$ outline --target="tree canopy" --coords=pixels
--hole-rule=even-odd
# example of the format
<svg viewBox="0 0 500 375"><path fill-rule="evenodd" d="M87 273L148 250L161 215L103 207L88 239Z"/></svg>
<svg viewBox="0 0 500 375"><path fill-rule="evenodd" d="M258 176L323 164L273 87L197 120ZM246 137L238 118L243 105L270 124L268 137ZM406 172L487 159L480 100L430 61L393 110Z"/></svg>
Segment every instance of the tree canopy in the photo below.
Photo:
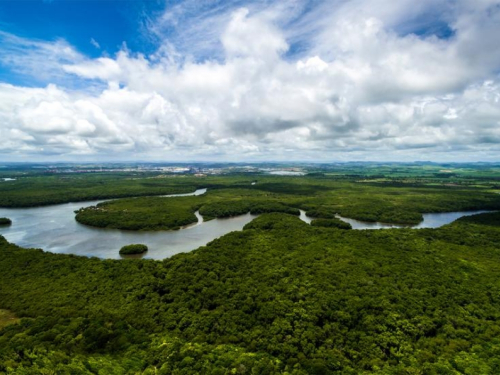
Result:
<svg viewBox="0 0 500 375"><path fill-rule="evenodd" d="M8 218L2 218L4 217L0 218L0 225L11 225L12 223L12 221Z"/></svg>
<svg viewBox="0 0 500 375"><path fill-rule="evenodd" d="M140 244L131 244L129 245L124 246L120 249L119 253L123 255L127 255L142 254L148 251L148 247L146 245Z"/></svg>
<svg viewBox="0 0 500 375"><path fill-rule="evenodd" d="M459 374L496 374L500 372L500 262L500 213L466 217L439 229L392 229L380 231L348 231L307 225L294 216L280 213L262 214L241 231L230 233L197 250L161 261L143 260L105 260L47 253L39 250L19 248L0 238L0 299L2 306L23 319L17 324L10 324L0 332L0 372L40 373L41 369L79 373L136 373L191 374L195 373L342 374Z"/></svg>

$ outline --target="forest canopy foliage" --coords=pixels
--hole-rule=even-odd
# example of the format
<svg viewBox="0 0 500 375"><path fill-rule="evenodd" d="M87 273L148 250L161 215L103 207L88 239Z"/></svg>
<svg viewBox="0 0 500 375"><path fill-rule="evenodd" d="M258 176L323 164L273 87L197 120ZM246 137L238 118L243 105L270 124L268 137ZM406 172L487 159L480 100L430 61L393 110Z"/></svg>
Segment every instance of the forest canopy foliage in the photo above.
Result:
<svg viewBox="0 0 500 375"><path fill-rule="evenodd" d="M11 225L12 223L12 221L8 218L0 217L0 225Z"/></svg>
<svg viewBox="0 0 500 375"><path fill-rule="evenodd" d="M337 218L333 218L331 219L316 219L311 222L312 227L313 226L330 228L347 229L345 230L352 229L352 228L351 224L345 222Z"/></svg>
<svg viewBox="0 0 500 375"><path fill-rule="evenodd" d="M46 253L39 250L22 249L0 238L0 306L24 319L4 328L0 335L0 372L35 374L43 369L72 371L78 374L96 373L223 374L229 373L348 374L496 374L500 372L500 213L484 214L465 218L439 229L395 229L375 231L352 231L310 226L290 214L273 213L262 215L247 225L242 232L233 232L195 251L160 261L142 260L104 260Z"/></svg>
<svg viewBox="0 0 500 375"><path fill-rule="evenodd" d="M241 231L230 233L198 249L160 261L144 259L102 260L21 248L0 238L0 374L70 373L75 374L387 374L500 374L500 212L465 217L438 229L394 229L367 231L349 230L335 215L370 221L417 224L424 213L484 209L500 209L500 196L492 187L496 179L480 170L476 179L458 180L463 172L448 176L433 168L421 179L397 168L389 179L383 166L372 169L346 170L342 176L322 170L305 177L280 177L255 174L201 177L117 174L44 176L28 175L0 186L0 207L22 207L94 199L121 198L78 211L77 220L88 225L139 230L175 229L196 222L196 210L207 220L250 212L260 214ZM209 190L202 196L164 198L151 195L187 193L203 187ZM309 226L298 218L300 208L314 219Z"/></svg>
<svg viewBox="0 0 500 375"><path fill-rule="evenodd" d="M500 195L488 190L470 188L414 187L375 186L369 184L334 180L323 177L318 178L308 177L287 178L281 177L261 177L256 185L251 185L251 181L239 176L203 178L203 186L208 187L206 195L176 198L146 197L122 199L105 202L77 211L76 220L83 224L99 227L134 230L156 230L177 229L196 222L196 217L194 213L198 210L205 220L234 216L248 213L257 214L277 212L299 215L299 209L303 209L309 217L319 219L335 219L337 214L346 217L369 222L381 222L398 224L415 225L423 220L422 213L446 212L487 209L491 210L500 209ZM189 178L176 180L188 182Z"/></svg>
<svg viewBox="0 0 500 375"><path fill-rule="evenodd" d="M119 253L123 255L127 255L142 254L148 251L148 247L146 245L142 244L131 244L129 245L124 246L120 249Z"/></svg>
<svg viewBox="0 0 500 375"><path fill-rule="evenodd" d="M180 197L172 198L150 197L123 199L104 202L97 205L80 209L76 213L76 220L80 223L97 227L133 230L157 230L176 229L197 222L195 213L198 209L204 220L210 220L216 218L223 218L245 214L249 212L253 214L259 214L273 212L289 213L297 216L301 213L298 208L291 207L279 201L280 197L268 198L259 192L249 191L242 189L220 189L211 191L202 196Z"/></svg>

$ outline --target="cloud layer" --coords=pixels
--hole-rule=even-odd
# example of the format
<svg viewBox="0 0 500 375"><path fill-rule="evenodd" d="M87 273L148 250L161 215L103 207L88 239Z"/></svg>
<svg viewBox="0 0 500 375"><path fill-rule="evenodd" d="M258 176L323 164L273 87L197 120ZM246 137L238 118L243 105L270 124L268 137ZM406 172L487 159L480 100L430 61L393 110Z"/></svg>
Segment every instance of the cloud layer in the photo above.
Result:
<svg viewBox="0 0 500 375"><path fill-rule="evenodd" d="M125 45L117 55L89 59L63 40L53 42L24 39L1 31L0 64L49 84L39 87L24 87L0 82L0 158L7 159L38 158L72 160L122 159L161 160L433 160L499 160L500 150L500 0L424 0L415 5L415 1L363 0L314 2L314 6L305 1L229 3L197 11L189 0L150 20L148 33L159 41L157 53L146 56L129 51Z"/></svg>

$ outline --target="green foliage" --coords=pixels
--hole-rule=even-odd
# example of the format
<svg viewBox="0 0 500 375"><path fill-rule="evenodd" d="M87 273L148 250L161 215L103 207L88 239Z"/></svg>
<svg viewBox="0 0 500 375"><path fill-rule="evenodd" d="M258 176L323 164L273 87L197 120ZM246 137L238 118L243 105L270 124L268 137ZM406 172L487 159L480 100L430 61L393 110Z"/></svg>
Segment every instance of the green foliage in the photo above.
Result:
<svg viewBox="0 0 500 375"><path fill-rule="evenodd" d="M122 247L119 252L120 254L125 255L142 254L148 251L148 247L146 245L140 244L130 244L132 245L127 245Z"/></svg>
<svg viewBox="0 0 500 375"><path fill-rule="evenodd" d="M316 219L311 222L312 226L329 228L346 229L344 230L352 229L352 226L348 223L336 218L332 218L334 219Z"/></svg>
<svg viewBox="0 0 500 375"><path fill-rule="evenodd" d="M378 222L402 224L418 224L423 220L423 216L418 212L413 211L409 208L401 209L392 207L386 204L382 204L377 206L364 206L360 205L342 208L339 211L342 216L353 218L363 221L370 222Z"/></svg>
<svg viewBox="0 0 500 375"><path fill-rule="evenodd" d="M255 204L251 207L250 214L254 214L273 213L271 212L284 213L299 216L301 211L297 208L289 207L282 203L278 202L261 202Z"/></svg>
<svg viewBox="0 0 500 375"><path fill-rule="evenodd" d="M286 178L280 177L281 181L277 182L261 182L251 187L255 189L275 193L298 195L315 195L319 192L332 190L329 186L315 184L316 181L313 179L308 179L308 183L298 183L297 179L294 183L289 182ZM301 182L306 179L301 179Z"/></svg>
<svg viewBox="0 0 500 375"><path fill-rule="evenodd" d="M290 216L277 213L272 213L263 215L252 221L244 226L244 230L256 229L261 230L266 230L279 229L287 231L291 231L295 229L299 230L303 228L304 223L299 219L295 217Z"/></svg>
<svg viewBox="0 0 500 375"><path fill-rule="evenodd" d="M78 211L76 219L81 223L98 227L137 230L156 230L175 229L196 222L194 212L198 209L206 220L235 216L248 213L257 214L277 212L299 215L299 208L304 209L309 217L334 220L337 213L342 216L370 222L381 222L401 224L417 224L422 221L422 213L485 209L500 209L500 195L476 189L456 189L452 190L408 187L375 187L371 185L332 181L325 179L318 180L310 177L295 178L282 183L260 181L258 185L241 184L237 178L229 178L218 180L218 187L211 187L204 196L173 198L148 197L116 200ZM269 181L284 181L283 177L272 177ZM319 183L323 183L322 188L317 189ZM209 179L204 182L210 187ZM225 187L221 181L226 181Z"/></svg>
<svg viewBox="0 0 500 375"><path fill-rule="evenodd" d="M20 323L7 326L0 332L0 372L25 374L62 371L78 373L213 374L245 373L292 374L436 374L440 373L495 374L500 373L500 212L464 218L443 228L418 230L348 231L309 226L290 214L271 213L262 215L247 225L244 231L231 233L191 253L180 254L164 261L140 260L115 261L45 253L39 250L22 249L0 238L0 306L23 318Z"/></svg>
<svg viewBox="0 0 500 375"><path fill-rule="evenodd" d="M208 205L200 210L207 218L226 217L249 212L257 213L274 212L294 213L290 210L304 209L311 218L334 218L335 214L364 221L406 224L418 224L422 219L422 213L445 212L487 209L500 209L500 195L491 190L499 183L492 169L478 167L473 171L469 169L453 169L456 176L443 181L435 179L435 173L442 173L443 167L431 166L345 166L335 168L335 173L323 167L307 176L299 177L290 177L249 174L222 176L197 177L187 176L159 176L155 174L122 173L86 174L17 177L16 181L0 184L0 207L24 207L84 200L146 196L192 192L198 187L207 187L209 200L198 197L172 208L176 215L164 215L154 207L156 203L169 210L169 204L161 203L151 197L106 204L107 212L88 211L79 215L77 220L85 224L101 227L141 230L175 229L196 221L193 210ZM258 184L251 184L258 176ZM314 173L323 173L322 177Z"/></svg>
<svg viewBox="0 0 500 375"><path fill-rule="evenodd" d="M416 224L422 219L421 213L500 208L500 195L490 190L496 177L489 169L478 169L469 180L470 169L441 172L437 167L387 166L338 167L338 171L319 167L317 173L302 177L230 175L203 178L121 174L15 177L19 180L0 185L0 206L16 207L115 197L144 196L108 202L77 212L77 221L93 226L142 230L174 229L195 222L197 209L208 219L248 213L261 214L240 232L232 232L195 251L160 261L127 259L119 261L45 253L40 250L18 248L0 236L0 316L16 324L5 324L0 331L0 373L26 374L61 373L88 374L461 374L500 374L500 213L494 213L465 217L440 229L367 231L339 230L336 214L361 220ZM204 196L175 198L143 197L149 195L190 192L201 186L210 188ZM310 226L298 219L299 208L315 219Z"/></svg>
<svg viewBox="0 0 500 375"><path fill-rule="evenodd" d="M479 215L475 215L467 216L462 217L455 222L455 226L463 224L477 224L485 226L485 225L489 226L500 227L500 216L498 212L494 212L490 213L487 213Z"/></svg>
<svg viewBox="0 0 500 375"><path fill-rule="evenodd" d="M83 201L136 196L161 195L184 193L189 193L195 191L197 186L197 181L171 178L155 178L155 175L123 173L104 174L83 174L44 176L32 176L19 178L15 181L0 184L0 207L29 207Z"/></svg>
<svg viewBox="0 0 500 375"><path fill-rule="evenodd" d="M195 197L179 197L175 199L171 198L153 197L145 198L133 198L104 202L97 205L80 209L76 213L76 220L80 223L96 227L132 230L157 230L178 229L184 226L197 222L197 219L194 213L198 208L200 201Z"/></svg>
<svg viewBox="0 0 500 375"><path fill-rule="evenodd" d="M7 310L0 309L0 330L7 326L11 324L17 323L20 320L13 313Z"/></svg>
<svg viewBox="0 0 500 375"><path fill-rule="evenodd" d="M205 220L235 216L248 213L257 214L272 212L279 212L300 215L299 209L290 207L274 198L264 198L257 192L241 189L234 190L223 189L210 191L205 195L199 196L168 198L156 197L149 197L122 199L100 203L96 206L82 208L76 212L76 220L80 223L97 227L133 230L158 230L177 229L193 223L198 220L194 214L197 209Z"/></svg>
<svg viewBox="0 0 500 375"><path fill-rule="evenodd" d="M200 209L200 214L208 218L218 218L230 217L245 214L249 212L251 207L251 203L246 201L238 200L232 200L230 201L217 201L213 202L203 205Z"/></svg>
<svg viewBox="0 0 500 375"><path fill-rule="evenodd" d="M332 219L336 218L336 212L327 209L323 207L318 207L313 209L309 209L306 213L306 215L313 218Z"/></svg>
<svg viewBox="0 0 500 375"><path fill-rule="evenodd" d="M203 205L199 213L210 218L218 217L219 218L235 216L248 213L255 214L260 214L274 212L288 213L294 215L300 215L299 209L290 207L280 202L267 201L251 199L252 200L231 200L217 201Z"/></svg>
<svg viewBox="0 0 500 375"><path fill-rule="evenodd" d="M8 218L0 218L0 226L5 225L11 225L12 223L12 221Z"/></svg>

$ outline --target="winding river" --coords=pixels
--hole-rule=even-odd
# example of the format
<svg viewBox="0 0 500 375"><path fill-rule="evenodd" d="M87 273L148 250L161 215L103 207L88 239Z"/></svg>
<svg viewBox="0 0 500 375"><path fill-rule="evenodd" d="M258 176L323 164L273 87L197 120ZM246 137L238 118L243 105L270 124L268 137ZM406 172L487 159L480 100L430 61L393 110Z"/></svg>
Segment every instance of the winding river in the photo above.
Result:
<svg viewBox="0 0 500 375"><path fill-rule="evenodd" d="M377 222L366 222L343 217L339 215L335 215L341 220L351 224L352 228L357 230L376 229L405 228L421 229L422 228L437 228L450 223L462 217L489 212L493 212L488 210L482 210L478 211L451 212L447 213L432 213L422 214L423 218L423 221L417 225L402 225Z"/></svg>
<svg viewBox="0 0 500 375"><path fill-rule="evenodd" d="M187 252L197 248L232 231L239 231L257 216L248 214L230 218L218 219L205 222L200 214L196 212L198 222L176 231L141 232L94 228L83 225L76 221L74 211L80 208L95 205L104 201L100 200L30 208L10 209L0 208L0 217L9 217L12 221L12 225L7 227L0 227L0 232L8 241L27 248L41 248L49 252L70 254L111 259L120 259L119 250L122 246L134 243L146 244L149 250L143 258L164 259L178 253ZM458 212L434 214L424 214L424 221L415 228L435 228L449 223L463 216L481 213L487 211L476 211L472 212ZM341 218L352 225L354 229L375 229L401 227L396 225L377 223L367 223L351 219ZM199 189L192 193L168 195L163 197L191 196L204 194L207 189ZM307 223L311 222L312 218L307 217L302 210L300 218Z"/></svg>
<svg viewBox="0 0 500 375"><path fill-rule="evenodd" d="M112 259L121 259L118 251L122 246L134 243L146 244L149 249L144 258L163 259L178 253L187 252L197 248L231 231L239 231L256 216L248 214L226 219L219 219L203 222L202 216L197 212L198 223L188 226L183 229L175 231L142 232L95 228L83 225L76 221L74 211L82 207L92 206L104 201L103 200L71 203L31 208L13 209L0 208L0 217L9 217L13 223L8 227L1 227L0 232L8 241L27 248L41 248L49 252L81 255ZM198 189L194 193L168 195L164 197L190 196L204 194L207 189Z"/></svg>

